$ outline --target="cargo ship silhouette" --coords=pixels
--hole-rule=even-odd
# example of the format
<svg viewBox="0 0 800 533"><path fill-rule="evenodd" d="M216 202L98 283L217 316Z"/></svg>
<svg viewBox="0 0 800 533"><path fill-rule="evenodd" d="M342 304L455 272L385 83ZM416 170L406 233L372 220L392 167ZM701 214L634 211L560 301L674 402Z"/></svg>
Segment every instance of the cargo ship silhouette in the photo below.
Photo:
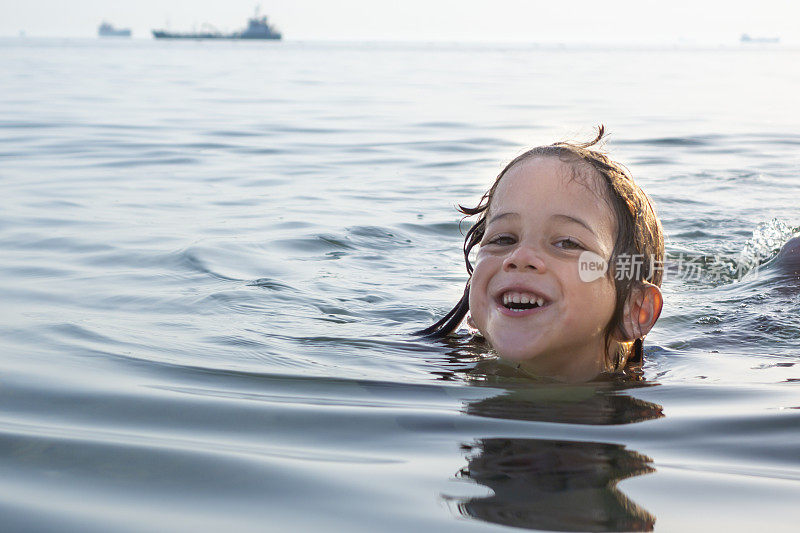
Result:
<svg viewBox="0 0 800 533"><path fill-rule="evenodd" d="M186 33L179 33L162 30L152 30L153 36L157 39L252 39L281 40L282 34L275 27L268 23L267 16L260 16L257 9L255 16L249 19L247 28L241 31L228 34L216 31L206 31Z"/></svg>
<svg viewBox="0 0 800 533"><path fill-rule="evenodd" d="M130 29L126 28L122 29L116 29L113 25L106 21L103 21L101 25L98 28L98 36L103 37L131 37L132 33Z"/></svg>

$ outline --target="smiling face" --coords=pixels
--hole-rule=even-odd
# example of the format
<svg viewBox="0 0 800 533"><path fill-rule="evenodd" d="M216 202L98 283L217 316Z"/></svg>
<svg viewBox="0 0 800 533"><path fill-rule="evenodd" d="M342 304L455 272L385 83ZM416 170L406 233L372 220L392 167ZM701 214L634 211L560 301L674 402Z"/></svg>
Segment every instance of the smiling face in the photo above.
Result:
<svg viewBox="0 0 800 533"><path fill-rule="evenodd" d="M613 281L607 275L589 282L581 281L578 264L579 256L587 249L609 262L617 229L613 213L607 202L601 181L589 169L573 174L573 166L555 157L537 157L520 162L507 171L498 184L487 212L485 233L480 245L470 286L469 308L473 322L501 357L516 362L535 373L569 381L589 380L605 370L605 328L612 318L616 297Z"/></svg>

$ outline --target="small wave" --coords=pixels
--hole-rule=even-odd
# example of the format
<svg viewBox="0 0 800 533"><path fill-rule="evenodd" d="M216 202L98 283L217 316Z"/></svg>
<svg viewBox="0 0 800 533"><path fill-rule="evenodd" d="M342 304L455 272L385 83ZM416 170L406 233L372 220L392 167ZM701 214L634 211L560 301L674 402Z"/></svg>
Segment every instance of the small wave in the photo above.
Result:
<svg viewBox="0 0 800 533"><path fill-rule="evenodd" d="M207 242L201 245L194 245L171 255L181 266L190 270L212 276L220 280L244 282L265 277L280 277L284 270L278 261L270 262L273 256L265 254L261 243L224 242Z"/></svg>
<svg viewBox="0 0 800 533"><path fill-rule="evenodd" d="M177 147L191 149L209 150L216 149L222 150L234 148L236 146L230 144L211 142L193 142L195 143L190 143L175 145Z"/></svg>
<svg viewBox="0 0 800 533"><path fill-rule="evenodd" d="M779 219L775 218L758 224L752 235L744 244L738 254L704 252L671 246L667 249L665 259L665 278L678 277L692 285L705 287L722 285L755 278L762 268L772 269L775 264L773 261L790 239L800 231L800 227L794 227ZM700 228L672 235L673 237L688 238L707 238L713 236ZM785 266L791 269L795 263L800 264L792 255L785 262Z"/></svg>
<svg viewBox="0 0 800 533"><path fill-rule="evenodd" d="M748 271L756 268L772 259L790 239L794 235L800 231L800 227L794 227L776 217L766 222L760 223L753 232L753 236L744 244L737 259L737 264L751 267Z"/></svg>
<svg viewBox="0 0 800 533"><path fill-rule="evenodd" d="M314 134L342 134L348 131L336 128L303 127L281 126L274 125L269 127L269 131L273 131L283 133Z"/></svg>
<svg viewBox="0 0 800 533"><path fill-rule="evenodd" d="M682 197L678 196L670 196L660 195L656 197L658 205L662 205L664 204L680 206L689 205L707 205L707 203L700 200L689 198Z"/></svg>
<svg viewBox="0 0 800 533"><path fill-rule="evenodd" d="M199 163L201 159L188 157L169 157L165 158L141 159L128 159L92 164L88 166L108 168L121 168L149 166L174 165L186 165Z"/></svg>
<svg viewBox="0 0 800 533"><path fill-rule="evenodd" d="M667 137L623 140L618 140L613 143L617 145L640 145L663 146L688 146L692 147L701 146L707 146L713 144L714 141L719 139L720 136L689 136L685 137Z"/></svg>
<svg viewBox="0 0 800 533"><path fill-rule="evenodd" d="M664 157L642 157L634 159L636 164L642 166L658 166L658 167L670 165L675 165L679 163L675 160Z"/></svg>
<svg viewBox="0 0 800 533"><path fill-rule="evenodd" d="M254 286L276 291L293 290L291 286L271 278L260 278L248 283L248 286Z"/></svg>
<svg viewBox="0 0 800 533"><path fill-rule="evenodd" d="M6 250L10 249L17 250L42 250L86 254L111 251L116 248L109 244L90 241L86 238L68 236L48 237L42 238L40 233L25 232L3 238L0 242ZM62 227L77 224L67 220L44 218L32 220L29 226L50 227Z"/></svg>
<svg viewBox="0 0 800 533"><path fill-rule="evenodd" d="M477 151L490 151L497 148L517 147L517 145L500 138L469 138L447 141L425 141L398 143L399 146L410 148L418 151L431 152L438 154L451 153L473 153Z"/></svg>
<svg viewBox="0 0 800 533"><path fill-rule="evenodd" d="M465 129L470 127L470 125L466 123L460 122L434 121L432 122L425 122L414 124L413 123L412 127L426 128L441 129L451 130L456 129Z"/></svg>
<svg viewBox="0 0 800 533"><path fill-rule="evenodd" d="M272 244L283 248L300 252L327 252L333 250L351 250L355 247L346 241L347 239L332 235L324 235L323 234L300 238L286 239L278 239L272 242Z"/></svg>
<svg viewBox="0 0 800 533"><path fill-rule="evenodd" d="M193 251L186 250L180 253L180 259L183 264L190 269L222 279L229 280L235 280L235 278L231 278L218 274L211 270L201 258Z"/></svg>
<svg viewBox="0 0 800 533"><path fill-rule="evenodd" d="M435 222L424 224L404 223L399 226L413 233L438 236L456 236L460 235L458 228L458 222Z"/></svg>
<svg viewBox="0 0 800 533"><path fill-rule="evenodd" d="M242 130L218 130L214 131L209 131L204 134L206 135L216 137L260 137L265 135L261 132L258 132Z"/></svg>
<svg viewBox="0 0 800 533"><path fill-rule="evenodd" d="M415 165L416 168L421 169L435 169L444 168L465 167L472 168L491 161L489 158L473 158L471 159L459 159L448 161L442 161L423 163Z"/></svg>
<svg viewBox="0 0 800 533"><path fill-rule="evenodd" d="M265 155L270 155L286 153L286 150L272 147L237 147L232 149L232 151L242 154Z"/></svg>
<svg viewBox="0 0 800 533"><path fill-rule="evenodd" d="M766 134L755 135L756 139L751 141L755 143L773 145L779 145L796 146L800 145L800 135L784 133L780 135Z"/></svg>
<svg viewBox="0 0 800 533"><path fill-rule="evenodd" d="M67 123L47 122L25 121L6 121L0 120L0 129L8 128L9 129L39 129L54 128L69 127L72 125Z"/></svg>

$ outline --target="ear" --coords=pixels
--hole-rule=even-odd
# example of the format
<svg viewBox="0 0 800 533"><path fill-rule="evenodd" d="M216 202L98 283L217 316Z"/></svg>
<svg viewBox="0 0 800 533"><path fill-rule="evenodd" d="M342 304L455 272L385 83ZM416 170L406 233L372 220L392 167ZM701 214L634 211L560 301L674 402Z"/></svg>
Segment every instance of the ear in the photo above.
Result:
<svg viewBox="0 0 800 533"><path fill-rule="evenodd" d="M617 333L620 342L627 342L643 338L653 327L660 315L663 305L663 296L658 286L645 281L638 281L634 286L624 306L621 328Z"/></svg>
<svg viewBox="0 0 800 533"><path fill-rule="evenodd" d="M472 318L471 313L468 312L466 316L466 324L468 328L468 329L477 331L477 327Z"/></svg>

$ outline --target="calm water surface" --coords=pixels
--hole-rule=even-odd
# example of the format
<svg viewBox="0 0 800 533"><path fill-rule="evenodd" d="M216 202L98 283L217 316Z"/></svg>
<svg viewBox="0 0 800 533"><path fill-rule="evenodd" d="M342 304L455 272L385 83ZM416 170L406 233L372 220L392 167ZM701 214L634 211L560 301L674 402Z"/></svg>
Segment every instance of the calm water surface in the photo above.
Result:
<svg viewBox="0 0 800 533"><path fill-rule="evenodd" d="M800 517L800 273L780 268L773 256L800 228L800 108L796 105L800 51L786 48L644 49L432 44L237 43L11 39L0 41L0 339L0 506L5 530L218 530L477 531L516 528L583 531L660 530L792 531ZM626 164L655 200L669 240L664 312L647 342L644 381L566 385L540 383L513 372L463 335L446 342L425 342L409 334L441 316L458 298L465 282L456 203L475 203L502 165L527 147L567 138L585 139L601 121L611 132L608 150Z"/></svg>

